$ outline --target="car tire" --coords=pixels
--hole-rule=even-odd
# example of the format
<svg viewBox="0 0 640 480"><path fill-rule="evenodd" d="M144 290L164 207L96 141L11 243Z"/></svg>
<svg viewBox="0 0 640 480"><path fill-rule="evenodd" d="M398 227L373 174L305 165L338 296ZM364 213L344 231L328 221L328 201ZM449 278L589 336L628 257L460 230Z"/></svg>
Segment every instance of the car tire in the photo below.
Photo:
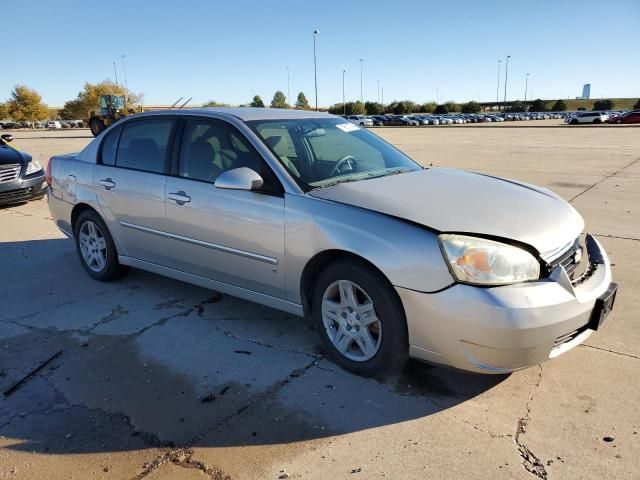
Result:
<svg viewBox="0 0 640 480"><path fill-rule="evenodd" d="M378 270L364 262L345 258L329 264L320 274L315 285L312 302L312 317L323 344L334 362L346 370L362 376L378 376L398 370L403 367L408 358L409 347L406 320L402 303L392 285ZM350 290L354 295L345 294Z"/></svg>
<svg viewBox="0 0 640 480"><path fill-rule="evenodd" d="M601 119L597 118L596 119L595 118L593 122L594 124L598 124L602 123Z"/></svg>
<svg viewBox="0 0 640 480"><path fill-rule="evenodd" d="M616 119L616 124L622 124L622 122L619 118L617 121Z"/></svg>
<svg viewBox="0 0 640 480"><path fill-rule="evenodd" d="M94 137L99 135L106 127L103 121L99 119L92 119L89 123L89 127L91 132L94 136Z"/></svg>
<svg viewBox="0 0 640 480"><path fill-rule="evenodd" d="M74 225L74 236L77 253L84 268L91 277L98 281L107 282L115 280L128 272L128 268L119 263L115 244L105 223L94 210L85 210L79 216Z"/></svg>
<svg viewBox="0 0 640 480"><path fill-rule="evenodd" d="M576 125L578 124L578 120L576 119L572 119L570 123L572 125Z"/></svg>

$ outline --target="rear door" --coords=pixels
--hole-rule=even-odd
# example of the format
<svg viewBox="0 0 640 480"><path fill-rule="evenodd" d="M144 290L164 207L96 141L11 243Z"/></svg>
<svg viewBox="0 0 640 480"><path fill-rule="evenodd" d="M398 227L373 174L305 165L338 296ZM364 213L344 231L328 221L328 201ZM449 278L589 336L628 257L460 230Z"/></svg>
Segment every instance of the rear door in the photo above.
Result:
<svg viewBox="0 0 640 480"><path fill-rule="evenodd" d="M110 230L114 232L124 251L118 253L141 260L166 265L170 259L166 253L166 239L162 235L165 219L164 205L166 176L170 166L170 154L177 123L174 117L147 117L124 122L121 127L111 130L104 138L93 178L99 202Z"/></svg>
<svg viewBox="0 0 640 480"><path fill-rule="evenodd" d="M240 132L228 122L211 118L185 117L171 175L166 181L166 213L171 255L179 270L279 298L284 298L284 197L282 187L268 165ZM260 173L265 183L261 192L219 189L215 187L215 180L223 171L246 166Z"/></svg>

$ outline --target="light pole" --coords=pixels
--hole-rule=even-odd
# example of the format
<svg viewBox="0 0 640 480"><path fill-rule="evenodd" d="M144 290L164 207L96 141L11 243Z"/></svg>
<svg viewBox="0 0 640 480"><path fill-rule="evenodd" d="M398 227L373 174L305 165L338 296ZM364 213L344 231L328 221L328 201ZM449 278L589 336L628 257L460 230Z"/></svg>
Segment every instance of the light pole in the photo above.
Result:
<svg viewBox="0 0 640 480"><path fill-rule="evenodd" d="M290 91L290 67L286 67L287 73L287 98L289 102L291 102Z"/></svg>
<svg viewBox="0 0 640 480"><path fill-rule="evenodd" d="M127 73L126 68L125 55L123 54L121 56L122 60L124 75L125 87L128 91L128 89Z"/></svg>
<svg viewBox="0 0 640 480"><path fill-rule="evenodd" d="M346 70L343 69L342 74L342 87L343 111L343 115L346 115L346 111L345 94L345 76Z"/></svg>
<svg viewBox="0 0 640 480"><path fill-rule="evenodd" d="M528 80L528 78L530 74L528 73L526 73L525 78L525 86L524 103L525 111L527 111L526 101L527 101Z"/></svg>
<svg viewBox="0 0 640 480"><path fill-rule="evenodd" d="M116 61L113 61L114 73L116 86L118 84L117 71L116 65Z"/></svg>
<svg viewBox="0 0 640 480"><path fill-rule="evenodd" d="M380 80L377 80L377 102L380 103Z"/></svg>
<svg viewBox="0 0 640 480"><path fill-rule="evenodd" d="M501 60L498 60L498 80L496 94L496 103L499 104L499 94L500 84L501 64ZM499 111L499 105L497 105L498 109Z"/></svg>
<svg viewBox="0 0 640 480"><path fill-rule="evenodd" d="M360 70L361 70L361 83L360 87L361 93L361 103L365 104L364 103L363 98L363 63L364 61L361 57L359 60L361 66Z"/></svg>
<svg viewBox="0 0 640 480"><path fill-rule="evenodd" d="M507 92L508 72L508 67L510 56L509 54L506 58L505 75L504 95L504 107L506 110Z"/></svg>
<svg viewBox="0 0 640 480"><path fill-rule="evenodd" d="M315 29L313 33L314 49L314 74L315 96L315 110L318 111L318 103L317 82L317 70L316 49L316 37L320 32L318 28L316 31Z"/></svg>

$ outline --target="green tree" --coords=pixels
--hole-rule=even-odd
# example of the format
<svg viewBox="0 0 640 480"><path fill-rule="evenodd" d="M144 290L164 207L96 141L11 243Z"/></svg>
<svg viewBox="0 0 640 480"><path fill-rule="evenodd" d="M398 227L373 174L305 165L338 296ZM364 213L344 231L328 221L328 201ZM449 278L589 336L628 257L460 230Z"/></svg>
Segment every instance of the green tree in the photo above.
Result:
<svg viewBox="0 0 640 480"><path fill-rule="evenodd" d="M48 108L42 101L40 94L36 91L24 85L16 85L12 91L10 98L6 103L5 107L9 116L16 121L23 121L34 122L38 120L42 120L48 118Z"/></svg>
<svg viewBox="0 0 640 480"><path fill-rule="evenodd" d="M593 111L599 110L611 110L614 108L615 104L616 103L612 100L608 99L601 99L603 100L598 100L594 102Z"/></svg>
<svg viewBox="0 0 640 480"><path fill-rule="evenodd" d="M640 99L634 104L633 109L640 109Z"/></svg>
<svg viewBox="0 0 640 480"><path fill-rule="evenodd" d="M516 100L516 101L512 102L508 108L507 107L507 111L514 113L520 112L524 112L525 110L525 105L522 101Z"/></svg>
<svg viewBox="0 0 640 480"><path fill-rule="evenodd" d="M365 109L368 115L379 115L385 112L385 106L377 102L372 102L368 101L366 102L365 103Z"/></svg>
<svg viewBox="0 0 640 480"><path fill-rule="evenodd" d="M127 100L127 107L131 108L142 101L143 94L135 94L124 87L109 80L105 80L96 84L86 82L82 91L80 91L75 99L67 101L57 115L62 119L84 119L88 118L90 112L99 110L100 106L100 97L104 95L124 95Z"/></svg>
<svg viewBox="0 0 640 480"><path fill-rule="evenodd" d="M420 108L420 112L427 113L433 113L437 107L437 103L435 102L427 102L423 104L422 104Z"/></svg>
<svg viewBox="0 0 640 480"><path fill-rule="evenodd" d="M468 103L462 104L461 109L463 113L476 113L480 112L482 108L480 104L477 102L473 101L469 101Z"/></svg>
<svg viewBox="0 0 640 480"><path fill-rule="evenodd" d="M529 111L534 112L543 112L547 110L547 102L540 99L537 99L533 101L529 107Z"/></svg>
<svg viewBox="0 0 640 480"><path fill-rule="evenodd" d="M413 113L416 106L416 104L409 100L405 100L397 102L392 102L389 106L387 110L397 115L408 114Z"/></svg>
<svg viewBox="0 0 640 480"><path fill-rule="evenodd" d="M286 98L283 92L279 91L276 91L273 98L271 102L271 108L280 108L284 109L289 107L289 106L286 102Z"/></svg>
<svg viewBox="0 0 640 480"><path fill-rule="evenodd" d="M202 104L203 109L204 108L209 107L228 107L231 105L227 104L218 102L214 100L210 100L207 102Z"/></svg>
<svg viewBox="0 0 640 480"><path fill-rule="evenodd" d="M299 92L295 105L297 109L307 110L311 109L310 108L307 98L303 92Z"/></svg>
<svg viewBox="0 0 640 480"><path fill-rule="evenodd" d="M440 104L439 106L438 104L434 110L435 115L436 114L445 114L449 113L449 111L446 105L447 104Z"/></svg>
<svg viewBox="0 0 640 480"><path fill-rule="evenodd" d="M556 101L552 107L552 111L558 112L559 111L566 111L567 107L565 103L562 99L560 99Z"/></svg>
<svg viewBox="0 0 640 480"><path fill-rule="evenodd" d="M460 112L461 110L461 106L453 101L448 101L444 103L447 108L448 112Z"/></svg>
<svg viewBox="0 0 640 480"><path fill-rule="evenodd" d="M5 103L0 103L0 120L8 119L9 118L9 114L8 109Z"/></svg>
<svg viewBox="0 0 640 480"><path fill-rule="evenodd" d="M252 107L260 108L264 108L265 106L263 101L259 95L255 95L250 105Z"/></svg>

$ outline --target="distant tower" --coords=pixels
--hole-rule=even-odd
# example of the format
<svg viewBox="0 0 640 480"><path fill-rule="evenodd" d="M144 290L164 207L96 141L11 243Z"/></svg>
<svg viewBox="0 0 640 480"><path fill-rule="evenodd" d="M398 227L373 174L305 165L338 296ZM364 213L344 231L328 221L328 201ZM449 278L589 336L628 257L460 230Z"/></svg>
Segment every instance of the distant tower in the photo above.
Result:
<svg viewBox="0 0 640 480"><path fill-rule="evenodd" d="M585 84L583 87L581 99L590 99L590 90L591 84Z"/></svg>

